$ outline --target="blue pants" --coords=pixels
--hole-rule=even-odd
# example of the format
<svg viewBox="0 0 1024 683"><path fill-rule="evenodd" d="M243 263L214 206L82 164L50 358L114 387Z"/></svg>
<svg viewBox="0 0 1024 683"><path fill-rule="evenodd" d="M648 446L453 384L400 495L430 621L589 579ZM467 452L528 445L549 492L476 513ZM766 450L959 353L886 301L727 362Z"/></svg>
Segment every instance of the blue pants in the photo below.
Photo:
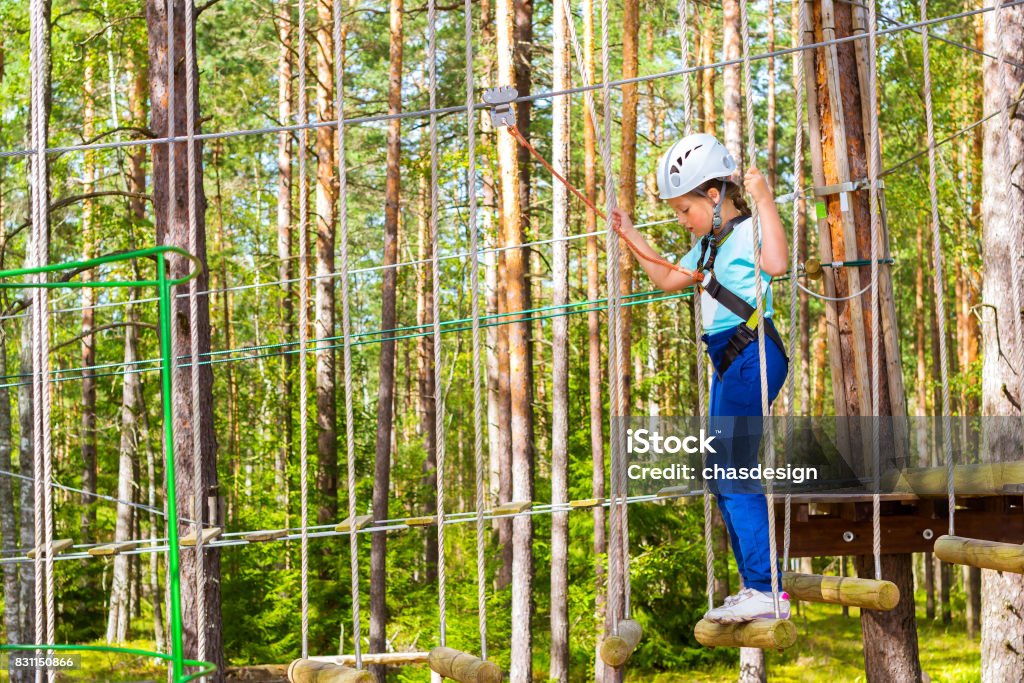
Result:
<svg viewBox="0 0 1024 683"><path fill-rule="evenodd" d="M709 416L710 434L716 435L716 454L708 454L706 466L718 470L719 476L709 481L709 487L715 495L729 534L735 558L745 587L763 591L771 591L768 514L765 496L759 479L729 479L720 473L756 467L762 432L762 409L758 342L749 343L720 377L717 371L734 330L730 330L704 335L709 357L716 370L712 383ZM785 356L775 343L766 338L765 347L769 402L773 401L781 389L788 372L788 364ZM765 319L765 325L771 325L770 319Z"/></svg>

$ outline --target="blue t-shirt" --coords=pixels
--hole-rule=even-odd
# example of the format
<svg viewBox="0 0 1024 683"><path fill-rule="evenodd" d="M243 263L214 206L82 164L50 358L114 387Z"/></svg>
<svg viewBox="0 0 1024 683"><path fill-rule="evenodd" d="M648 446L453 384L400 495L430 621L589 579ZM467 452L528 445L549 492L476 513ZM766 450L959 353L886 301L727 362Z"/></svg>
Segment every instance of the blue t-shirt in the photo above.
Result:
<svg viewBox="0 0 1024 683"><path fill-rule="evenodd" d="M735 225L733 231L719 247L714 266L714 274L719 283L751 305L756 307L753 253L753 221L751 217ZM703 328L707 333L715 333L734 328L744 321L710 296L707 292L703 292L701 300ZM762 271L762 288L766 318L771 318L773 313L772 294L770 287L771 277ZM696 245L682 258L680 265L691 270L696 270L701 251L701 244L699 239ZM710 247L704 261L710 256Z"/></svg>

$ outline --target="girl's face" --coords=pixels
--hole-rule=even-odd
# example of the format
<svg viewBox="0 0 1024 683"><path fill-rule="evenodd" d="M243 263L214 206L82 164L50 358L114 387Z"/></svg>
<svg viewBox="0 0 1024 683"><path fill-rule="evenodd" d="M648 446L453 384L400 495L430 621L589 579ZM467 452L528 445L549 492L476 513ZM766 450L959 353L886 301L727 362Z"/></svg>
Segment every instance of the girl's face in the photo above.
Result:
<svg viewBox="0 0 1024 683"><path fill-rule="evenodd" d="M711 232L713 224L713 211L718 192L713 187L709 192L710 197L693 193L666 200L669 206L674 210L678 223L686 228L690 233L699 238L703 237Z"/></svg>

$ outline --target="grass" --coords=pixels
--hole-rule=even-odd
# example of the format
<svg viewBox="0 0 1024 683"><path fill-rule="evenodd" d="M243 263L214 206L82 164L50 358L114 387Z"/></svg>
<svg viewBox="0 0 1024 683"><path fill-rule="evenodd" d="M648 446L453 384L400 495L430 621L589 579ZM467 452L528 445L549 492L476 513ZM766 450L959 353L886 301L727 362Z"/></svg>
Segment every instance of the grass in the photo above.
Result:
<svg viewBox="0 0 1024 683"><path fill-rule="evenodd" d="M783 653L769 652L767 656L769 679L773 683L853 683L865 681L858 609L851 607L849 616L844 618L839 606L803 603L792 617L799 633L797 644ZM922 668L935 683L969 683L980 679L980 641L968 638L962 614L957 614L949 626L925 618L923 593L918 596L917 628ZM58 676L59 681L109 681L113 683L166 680L166 664L141 657L95 652L82 653L82 669ZM709 669L670 673L632 671L627 679L649 683L669 683L698 682L731 683L737 676L738 654L734 662ZM151 642L139 641L127 645L142 649L153 646ZM4 668L0 673L0 682L9 680Z"/></svg>
<svg viewBox="0 0 1024 683"><path fill-rule="evenodd" d="M767 657L768 678L773 683L838 683L865 682L859 615L858 608L850 608L850 617L843 617L840 606L802 603L799 612L791 617L798 629L797 645L782 653L768 652ZM948 626L925 618L923 593L918 598L917 620L919 651L922 668L934 683L969 683L980 680L980 640L968 638L963 617L959 614ZM657 683L707 682L730 683L736 680L738 664L734 663L708 670L630 676L635 680Z"/></svg>

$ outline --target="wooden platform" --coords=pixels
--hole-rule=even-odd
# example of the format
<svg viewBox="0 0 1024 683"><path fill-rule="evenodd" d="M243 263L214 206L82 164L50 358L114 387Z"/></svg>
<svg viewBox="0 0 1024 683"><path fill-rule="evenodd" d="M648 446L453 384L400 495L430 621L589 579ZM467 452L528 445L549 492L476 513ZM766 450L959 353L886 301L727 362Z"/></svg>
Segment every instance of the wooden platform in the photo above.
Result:
<svg viewBox="0 0 1024 683"><path fill-rule="evenodd" d="M831 497L793 497L792 505L790 557L816 556L872 555L872 504L870 495ZM931 551L935 540L949 530L946 498L921 497L911 494L883 494L881 508L881 550L883 554ZM1008 543L1024 543L1024 495L958 496L955 523L956 534L973 538ZM777 540L780 554L784 537L784 497L776 495L775 504Z"/></svg>

